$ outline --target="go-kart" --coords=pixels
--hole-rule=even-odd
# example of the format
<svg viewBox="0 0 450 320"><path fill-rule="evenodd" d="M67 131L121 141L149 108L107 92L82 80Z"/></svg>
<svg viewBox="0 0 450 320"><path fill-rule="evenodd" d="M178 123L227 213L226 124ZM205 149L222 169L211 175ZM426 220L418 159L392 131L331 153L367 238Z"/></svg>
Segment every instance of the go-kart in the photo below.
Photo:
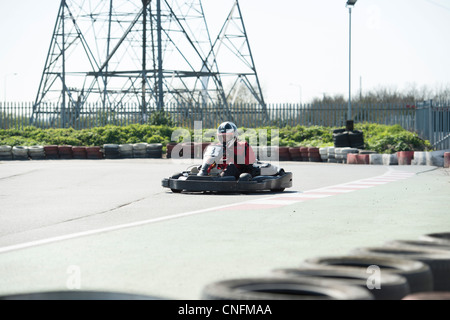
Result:
<svg viewBox="0 0 450 320"><path fill-rule="evenodd" d="M263 163L258 161L254 163L252 168L251 173L241 173L237 179L235 176L221 176L221 171L216 164L222 161L222 147L217 145L211 145L206 148L201 166L194 166L189 170L174 174L169 178L162 179L162 186L171 189L173 193L188 192L198 192L243 193L259 192L263 191L282 192L287 188L292 187L292 172L286 172L282 169L269 163Z"/></svg>

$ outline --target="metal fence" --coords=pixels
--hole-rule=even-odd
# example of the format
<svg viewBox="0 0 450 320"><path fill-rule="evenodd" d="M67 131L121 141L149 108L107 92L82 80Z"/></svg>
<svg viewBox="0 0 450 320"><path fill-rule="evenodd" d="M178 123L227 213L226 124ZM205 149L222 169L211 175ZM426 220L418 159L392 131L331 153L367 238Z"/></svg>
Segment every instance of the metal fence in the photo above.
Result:
<svg viewBox="0 0 450 320"><path fill-rule="evenodd" d="M426 137L426 139L430 141L434 148L442 150L446 149L450 149L450 101L435 101L431 100L418 104L416 111L416 120L415 131L422 137Z"/></svg>
<svg viewBox="0 0 450 320"><path fill-rule="evenodd" d="M202 121L202 128L214 128L224 121L234 121L239 127L250 128L269 126L309 126L344 127L347 119L347 104L322 105L318 104L270 104L264 109L258 105L248 104L237 104L226 107L214 105L201 105L169 104L164 107L164 111L169 115L175 125L184 127L193 128L195 121ZM85 104L83 108L67 107L61 111L57 104L43 104L37 109L33 109L33 103L24 103L0 102L0 129L16 129L20 130L27 126L33 126L41 128L61 128L70 127L76 129L84 129L108 125L124 125L150 123L157 112L156 106L148 106L144 112L139 105L134 103L108 106L104 107L97 104ZM408 104L387 104L375 103L371 104L353 103L352 108L352 117L355 123L375 123L389 125L401 125L404 129L418 133L423 138L427 139L437 148L450 148L450 103L428 101L418 104L412 102Z"/></svg>
<svg viewBox="0 0 450 320"><path fill-rule="evenodd" d="M248 104L237 104L226 107L214 105L201 105L168 104L164 109L176 125L193 128L195 121L202 121L203 128L214 128L223 121L234 121L239 127L286 126L294 126L298 125L307 126L317 125L331 127L345 126L347 115L347 104L338 105L284 104L270 104L264 109L258 105ZM121 126L138 123L149 123L156 111L156 106L149 106L144 113L139 105L134 103L103 107L96 104L86 104L81 110L76 108L64 108L62 112L56 104L41 104L39 109L33 110L33 103L0 103L0 129L7 129L11 128L20 129L31 125L42 128L58 128L71 127L77 129L84 129L111 124ZM406 129L414 129L415 115L415 109L409 105L387 104L354 104L352 108L353 120L357 122L365 122L385 124L390 125L399 124Z"/></svg>

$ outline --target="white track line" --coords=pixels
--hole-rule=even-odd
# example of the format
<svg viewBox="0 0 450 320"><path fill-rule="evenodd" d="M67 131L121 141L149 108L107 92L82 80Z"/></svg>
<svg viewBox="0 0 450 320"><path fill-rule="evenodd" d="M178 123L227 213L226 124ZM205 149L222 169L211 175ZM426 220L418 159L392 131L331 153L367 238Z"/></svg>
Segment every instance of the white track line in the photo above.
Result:
<svg viewBox="0 0 450 320"><path fill-rule="evenodd" d="M372 180L378 178L382 179L388 177L395 181L406 179L414 175L414 173L402 172L395 172L390 167L388 172L378 177L363 179L347 183L310 190L303 192L292 193L272 196L256 200L251 200L210 208L198 210L162 217L145 220L124 224L81 232L29 242L4 247L0 248L0 254L13 251L37 246L47 244L98 234L113 231L129 228L181 218L207 212L221 210L241 205L279 205L283 206L298 203L305 201L323 198L333 196L326 192L340 194L350 191L355 191L378 185L361 185L366 181ZM383 183L388 183L392 181L386 181ZM344 189L351 187L351 190Z"/></svg>

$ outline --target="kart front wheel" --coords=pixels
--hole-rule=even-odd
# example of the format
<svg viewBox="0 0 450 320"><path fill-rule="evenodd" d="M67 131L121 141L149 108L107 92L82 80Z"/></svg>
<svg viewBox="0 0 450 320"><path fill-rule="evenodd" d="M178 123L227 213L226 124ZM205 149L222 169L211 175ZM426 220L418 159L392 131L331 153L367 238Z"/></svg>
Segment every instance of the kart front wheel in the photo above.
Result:
<svg viewBox="0 0 450 320"><path fill-rule="evenodd" d="M172 189L170 190L174 193L181 193L182 191L183 190L176 189Z"/></svg>

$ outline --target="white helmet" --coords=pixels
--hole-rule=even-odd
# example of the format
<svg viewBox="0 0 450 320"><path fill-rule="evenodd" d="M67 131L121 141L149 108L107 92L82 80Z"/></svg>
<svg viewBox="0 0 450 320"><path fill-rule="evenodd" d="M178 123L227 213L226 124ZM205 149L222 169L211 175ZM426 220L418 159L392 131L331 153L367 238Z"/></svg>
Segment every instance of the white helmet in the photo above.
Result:
<svg viewBox="0 0 450 320"><path fill-rule="evenodd" d="M237 140L238 134L237 126L234 123L230 122L222 122L224 123L220 124L217 130L217 137L220 143L226 143L227 147L229 148L233 146L235 141Z"/></svg>

